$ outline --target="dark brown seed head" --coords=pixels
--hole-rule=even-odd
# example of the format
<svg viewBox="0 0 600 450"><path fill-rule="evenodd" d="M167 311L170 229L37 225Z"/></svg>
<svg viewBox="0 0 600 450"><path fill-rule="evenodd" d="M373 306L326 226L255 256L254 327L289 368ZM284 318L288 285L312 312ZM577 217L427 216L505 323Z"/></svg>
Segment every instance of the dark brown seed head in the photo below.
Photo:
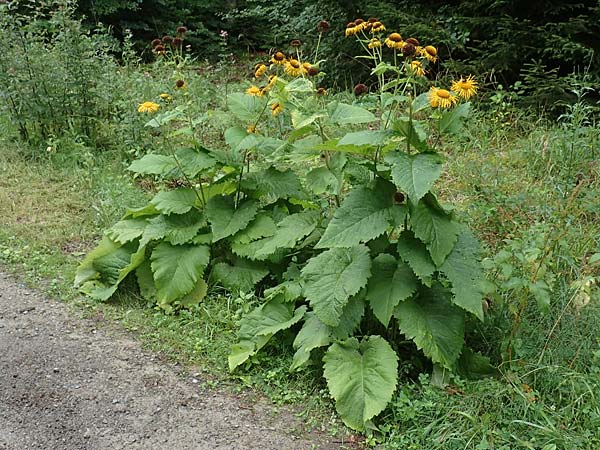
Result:
<svg viewBox="0 0 600 450"><path fill-rule="evenodd" d="M151 44L153 48L154 48L159 45L161 44L161 40L157 38L157 39L152 40Z"/></svg>
<svg viewBox="0 0 600 450"><path fill-rule="evenodd" d="M366 85L362 83L358 83L360 84L355 85L354 89L354 93L357 97L364 94L368 92L368 89Z"/></svg>
<svg viewBox="0 0 600 450"><path fill-rule="evenodd" d="M185 86L185 81L180 79L176 81L176 86L177 88L181 88Z"/></svg>
<svg viewBox="0 0 600 450"><path fill-rule="evenodd" d="M163 53L165 51L165 47L161 44L160 44L153 48L156 53Z"/></svg>
<svg viewBox="0 0 600 450"><path fill-rule="evenodd" d="M405 197L404 193L400 192L396 192L394 195L394 202L398 204L403 203L405 199Z"/></svg>
<svg viewBox="0 0 600 450"><path fill-rule="evenodd" d="M419 46L420 45L419 41L415 38L411 38L413 37L406 39L405 43L406 42L412 44L415 46Z"/></svg>
<svg viewBox="0 0 600 450"><path fill-rule="evenodd" d="M166 44L169 44L173 42L173 37L171 36L166 35L162 37L162 42Z"/></svg>
<svg viewBox="0 0 600 450"><path fill-rule="evenodd" d="M330 23L329 22L325 20L321 20L318 24L317 26L317 30L319 33L323 33L328 31L330 27Z"/></svg>
<svg viewBox="0 0 600 450"><path fill-rule="evenodd" d="M172 44L177 47L182 45L183 41L183 39L179 37L177 37L173 39Z"/></svg>
<svg viewBox="0 0 600 450"><path fill-rule="evenodd" d="M407 42L406 41L403 45L401 50L403 55L406 57L411 57L415 55L416 53L416 46L411 43Z"/></svg>
<svg viewBox="0 0 600 450"><path fill-rule="evenodd" d="M301 41L299 39L295 39L291 41L290 44L293 47L300 47L301 45Z"/></svg>
<svg viewBox="0 0 600 450"><path fill-rule="evenodd" d="M314 76L318 75L319 71L317 67L311 66L312 67L308 68L307 72L309 76Z"/></svg>
<svg viewBox="0 0 600 450"><path fill-rule="evenodd" d="M187 28L184 26L179 26L177 29L177 33L181 34L185 34L187 32Z"/></svg>

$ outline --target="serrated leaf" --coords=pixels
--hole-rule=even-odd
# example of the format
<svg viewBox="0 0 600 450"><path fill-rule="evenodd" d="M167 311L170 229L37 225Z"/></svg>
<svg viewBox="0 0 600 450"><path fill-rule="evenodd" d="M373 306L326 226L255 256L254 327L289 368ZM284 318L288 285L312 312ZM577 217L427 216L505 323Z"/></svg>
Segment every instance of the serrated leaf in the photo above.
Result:
<svg viewBox="0 0 600 450"><path fill-rule="evenodd" d="M198 150L191 148L177 149L176 156L181 168L187 177L194 178L199 174L215 167L217 161L211 156L203 150Z"/></svg>
<svg viewBox="0 0 600 450"><path fill-rule="evenodd" d="M234 266L223 262L216 264L213 268L211 273L213 277L221 283L224 287L233 292L248 292L253 290L255 285L267 275L269 271L264 265L250 261L238 260Z"/></svg>
<svg viewBox="0 0 600 450"><path fill-rule="evenodd" d="M290 370L296 370L304 365L308 362L312 350L316 348L325 346L331 344L330 328L318 319L314 313L308 312L303 327L298 333L294 341L293 346L296 350Z"/></svg>
<svg viewBox="0 0 600 450"><path fill-rule="evenodd" d="M187 244L174 246L166 242L162 242L155 247L151 256L151 265L157 290L157 300L161 303L169 303L178 298L182 297L191 291L196 285L202 276L204 269L208 264L210 257L210 250L208 246L200 246Z"/></svg>
<svg viewBox="0 0 600 450"><path fill-rule="evenodd" d="M317 248L348 247L371 240L384 233L390 224L395 188L391 183L381 181L373 188L362 186L357 187L349 194L335 213L324 234L315 247Z"/></svg>
<svg viewBox="0 0 600 450"><path fill-rule="evenodd" d="M470 112L471 102L466 102L462 103L455 108L449 111L443 113L439 123L439 127L440 133L458 133L460 130L464 121L468 116Z"/></svg>
<svg viewBox="0 0 600 450"><path fill-rule="evenodd" d="M331 121L335 124L356 124L372 122L376 119L375 115L369 111L361 107L342 103L339 103L333 112L330 117Z"/></svg>
<svg viewBox="0 0 600 450"><path fill-rule="evenodd" d="M239 205L236 210L232 196L215 196L208 201L205 209L205 213L211 225L213 236L213 242L216 242L224 238L232 235L245 228L256 215L258 211L258 205L256 201L248 200Z"/></svg>
<svg viewBox="0 0 600 450"><path fill-rule="evenodd" d="M439 286L435 286L430 289L422 289L417 297L406 300L400 303L393 314L398 320L400 330L409 338L413 340L419 349L435 363L438 363L451 371L461 352L464 341L464 312L450 302L448 291Z"/></svg>
<svg viewBox="0 0 600 450"><path fill-rule="evenodd" d="M306 185L314 194L319 195L325 193L335 194L339 191L340 183L341 182L327 167L323 166L324 167L318 167L311 170L306 174Z"/></svg>
<svg viewBox="0 0 600 450"><path fill-rule="evenodd" d="M424 285L431 286L432 276L436 269L435 265L432 260L428 250L423 242L415 238L413 233L409 230L405 230L399 235L397 247L399 255L411 268Z"/></svg>
<svg viewBox="0 0 600 450"><path fill-rule="evenodd" d="M156 299L156 288L151 268L150 260L146 260L136 268L136 276L141 296L149 302L154 302Z"/></svg>
<svg viewBox="0 0 600 450"><path fill-rule="evenodd" d="M440 176L442 169L442 161L438 154L430 153L420 153L412 155L408 155L403 152L394 152L386 155L386 161L393 165L391 171L393 182L401 188L414 203L418 202L432 187L434 183Z"/></svg>
<svg viewBox="0 0 600 450"><path fill-rule="evenodd" d="M294 172L290 170L280 171L273 167L269 167L268 169L248 174L242 181L242 188L246 190L254 191L254 194L259 198L267 196L272 201L279 199L296 198L301 199L306 197L299 178Z"/></svg>
<svg viewBox="0 0 600 450"><path fill-rule="evenodd" d="M114 241L124 244L140 237L143 233L147 224L146 218L133 218L131 219L125 219L116 223L105 232L107 236Z"/></svg>
<svg viewBox="0 0 600 450"><path fill-rule="evenodd" d="M368 300L375 315L384 326L387 327L392 316L395 308L398 304L413 295L417 288L419 283L415 275L410 267L390 254L380 254L373 260L372 269L372 275L369 280L366 295L367 300Z"/></svg>
<svg viewBox="0 0 600 450"><path fill-rule="evenodd" d="M207 225L207 222L202 212L195 209L193 209L185 214L177 215L163 216L165 225L165 232L164 236L171 244L176 245L187 243L196 237L199 230Z"/></svg>
<svg viewBox="0 0 600 450"><path fill-rule="evenodd" d="M177 170L177 164L174 158L171 156L155 154L148 154L132 163L127 169L138 174L149 175L159 175L165 177Z"/></svg>
<svg viewBox="0 0 600 450"><path fill-rule="evenodd" d="M196 193L193 189L187 188L179 188L172 190L162 191L155 195L151 202L162 214L182 214L191 210L195 205L198 198Z"/></svg>
<svg viewBox="0 0 600 450"><path fill-rule="evenodd" d="M150 203L140 208L133 208L127 209L123 217L124 218L134 218L154 216L160 213L155 206Z"/></svg>
<svg viewBox="0 0 600 450"><path fill-rule="evenodd" d="M347 133L338 141L338 145L355 145L360 146L364 145L379 146L386 144L391 134L391 132L387 130L365 130L361 131Z"/></svg>
<svg viewBox="0 0 600 450"><path fill-rule="evenodd" d="M310 259L301 272L304 283L304 292L318 318L326 324L334 327L339 324L342 312L350 297L356 294L365 286L370 275L371 261L368 248L362 244L349 248L334 248L326 251Z"/></svg>
<svg viewBox="0 0 600 450"><path fill-rule="evenodd" d="M273 236L277 230L277 226L271 217L264 213L258 213L254 220L243 230L239 231L234 237L234 242L242 244L247 244L255 240L265 237Z"/></svg>
<svg viewBox="0 0 600 450"><path fill-rule="evenodd" d="M469 230L463 229L459 235L456 244L444 262L440 267L440 271L444 273L452 284L453 299L453 303L470 312L477 316L481 320L483 320L483 300L485 292L484 287L485 277L480 262L480 251L478 242Z"/></svg>
<svg viewBox="0 0 600 450"><path fill-rule="evenodd" d="M424 196L415 207L411 215L410 219L415 236L426 243L432 259L438 268L441 265L452 250L457 240L460 229L459 225L441 208L433 195L429 193Z"/></svg>
<svg viewBox="0 0 600 450"><path fill-rule="evenodd" d="M187 294L180 298L177 302L180 305L189 308L193 306L197 306L206 296L208 292L208 285L204 279L200 278L197 283L195 287ZM158 306L162 306L162 304L158 302Z"/></svg>
<svg viewBox="0 0 600 450"><path fill-rule="evenodd" d="M398 357L386 340L379 336L370 336L360 342L355 338L333 344L327 352L324 358L324 374L331 394L336 402L336 409L347 426L360 431L364 430L365 423L381 412L391 399L397 383L397 363Z"/></svg>
<svg viewBox="0 0 600 450"><path fill-rule="evenodd" d="M427 152L431 150L427 143L427 133L422 123L418 121L411 120L407 117L401 117L394 122L394 130L398 135L403 136L408 143L414 148L421 152Z"/></svg>
<svg viewBox="0 0 600 450"><path fill-rule="evenodd" d="M229 110L240 120L245 123L254 123L259 116L260 112L264 107L267 101L267 99L240 93L232 93L227 96L227 102Z"/></svg>

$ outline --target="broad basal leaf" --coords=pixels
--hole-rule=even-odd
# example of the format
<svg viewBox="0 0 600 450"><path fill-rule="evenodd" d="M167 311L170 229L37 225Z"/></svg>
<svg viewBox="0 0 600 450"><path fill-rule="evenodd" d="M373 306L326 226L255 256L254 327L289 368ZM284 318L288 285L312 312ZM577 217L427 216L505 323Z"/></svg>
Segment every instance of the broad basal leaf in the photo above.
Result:
<svg viewBox="0 0 600 450"><path fill-rule="evenodd" d="M338 141L338 145L355 145L360 146L364 145L379 146L386 144L391 134L391 132L387 130L365 130L361 131L347 133Z"/></svg>
<svg viewBox="0 0 600 450"><path fill-rule="evenodd" d="M432 194L427 194L415 207L410 219L415 236L426 243L432 259L438 268L444 261L456 243L460 229L458 224L441 208Z"/></svg>
<svg viewBox="0 0 600 450"><path fill-rule="evenodd" d="M114 241L124 244L140 237L143 233L146 227L147 223L146 219L143 217L137 218L125 219L118 222L106 231L107 236Z"/></svg>
<svg viewBox="0 0 600 450"><path fill-rule="evenodd" d="M182 214L191 210L195 205L198 200L198 195L192 188L178 188L173 190L162 191L155 195L151 202L158 210L164 214Z"/></svg>
<svg viewBox="0 0 600 450"><path fill-rule="evenodd" d="M254 191L254 196L259 197L267 197L272 201L282 198L296 198L300 199L306 197L299 178L292 170L280 171L272 166L265 170L248 174L242 181L242 188Z"/></svg>
<svg viewBox="0 0 600 450"><path fill-rule="evenodd" d="M339 103L332 112L330 118L333 123L338 124L355 124L371 122L377 119L375 115L363 108L358 106L341 103Z"/></svg>
<svg viewBox="0 0 600 450"><path fill-rule="evenodd" d="M401 117L394 121L394 130L396 134L401 136L414 148L421 152L426 152L431 150L427 143L427 133L422 122L410 119L406 117Z"/></svg>
<svg viewBox="0 0 600 450"><path fill-rule="evenodd" d="M304 283L304 293L320 320L333 327L339 324L342 312L350 297L356 294L365 286L370 275L371 263L368 248L362 244L349 248L336 248L328 250L310 259L307 264L302 270L302 279Z"/></svg>
<svg viewBox="0 0 600 450"><path fill-rule="evenodd" d="M332 219L316 248L349 247L375 238L386 231L392 218L393 200L395 189L391 183L379 181L374 188L360 186L351 191L340 207L336 210Z"/></svg>
<svg viewBox="0 0 600 450"><path fill-rule="evenodd" d="M393 181L403 190L414 203L418 202L431 188L441 173L442 167L441 157L434 153L419 153L411 155L399 151L390 153L386 157L386 161L393 165L391 171Z"/></svg>
<svg viewBox="0 0 600 450"><path fill-rule="evenodd" d="M440 133L458 133L462 126L464 120L468 117L470 110L471 102L466 102L461 104L449 111L443 113L441 120L439 125Z"/></svg>
<svg viewBox="0 0 600 450"><path fill-rule="evenodd" d="M176 156L181 168L187 177L194 178L199 174L211 169L215 166L217 161L205 151L189 148L177 149Z"/></svg>
<svg viewBox="0 0 600 450"><path fill-rule="evenodd" d="M342 419L347 426L356 430L363 430L365 423L381 412L391 399L397 383L397 355L385 339L379 336L371 336L360 342L355 338L333 344L327 352L324 358L324 374L331 394L336 402L336 408Z"/></svg>
<svg viewBox="0 0 600 450"><path fill-rule="evenodd" d="M474 236L466 229L463 229L459 235L456 244L440 268L440 271L446 275L452 284L453 300L455 304L477 316L481 320L483 320L483 309L482 305L484 296L484 285L485 279L480 262L480 252L478 243Z"/></svg>
<svg viewBox="0 0 600 450"><path fill-rule="evenodd" d="M255 285L270 272L263 264L249 261L245 261L240 259L233 265L223 262L215 264L212 270L212 276L221 283L224 287L233 292L248 292L253 290Z"/></svg>
<svg viewBox="0 0 600 450"><path fill-rule="evenodd" d="M173 172L177 170L177 164L175 160L172 156L153 154L148 154L132 163L127 169L138 174L149 175L159 175L165 177L173 174Z"/></svg>
<svg viewBox="0 0 600 450"><path fill-rule="evenodd" d="M398 304L411 296L416 290L419 284L417 279L411 268L403 262L398 260L394 256L387 254L381 254L373 259L372 270L372 275L368 283L366 297L370 304L375 315L386 328L395 308Z"/></svg>
<svg viewBox="0 0 600 450"><path fill-rule="evenodd" d="M206 296L208 292L208 285L204 279L200 278L197 283L195 287L188 293L179 299L177 303L185 307L189 308L193 306L197 306ZM159 301L158 306L164 306Z"/></svg>
<svg viewBox="0 0 600 450"><path fill-rule="evenodd" d="M256 215L258 210L258 204L252 200L248 200L238 205L237 210L234 206L234 202L232 196L217 196L212 198L208 201L205 209L205 213L211 225L213 236L213 243L219 240L232 235L245 228Z"/></svg>
<svg viewBox="0 0 600 450"><path fill-rule="evenodd" d="M416 298L411 298L400 303L393 314L398 320L400 329L408 338L412 339L425 355L431 359L434 363L438 363L451 371L461 352L464 341L464 312L450 302L448 291L439 286L435 285L430 289L422 289Z"/></svg>
<svg viewBox="0 0 600 450"><path fill-rule="evenodd" d="M424 243L415 237L412 231L404 230L398 238L398 252L401 258L411 267L413 271L424 285L431 286L432 276L436 268Z"/></svg>
<svg viewBox="0 0 600 450"><path fill-rule="evenodd" d="M309 171L306 175L306 185L313 193L319 195L325 193L336 194L339 190L342 180L338 179L327 167L323 166L321 167L317 167Z"/></svg>
<svg viewBox="0 0 600 450"><path fill-rule="evenodd" d="M204 269L208 264L210 255L208 246L184 244L175 246L166 242L162 242L156 246L151 255L151 265L157 290L157 298L159 302L168 303L189 293L196 285L198 281L202 277Z"/></svg>
<svg viewBox="0 0 600 450"><path fill-rule="evenodd" d="M256 121L265 105L268 99L254 96L250 96L243 93L232 93L227 96L227 105L230 111L239 119L243 122L248 124L253 123Z"/></svg>
<svg viewBox="0 0 600 450"><path fill-rule="evenodd" d="M255 218L245 229L238 232L234 237L234 242L242 244L247 244L255 240L265 237L273 236L277 230L277 226L273 219L270 216L263 212L264 213L258 213Z"/></svg>

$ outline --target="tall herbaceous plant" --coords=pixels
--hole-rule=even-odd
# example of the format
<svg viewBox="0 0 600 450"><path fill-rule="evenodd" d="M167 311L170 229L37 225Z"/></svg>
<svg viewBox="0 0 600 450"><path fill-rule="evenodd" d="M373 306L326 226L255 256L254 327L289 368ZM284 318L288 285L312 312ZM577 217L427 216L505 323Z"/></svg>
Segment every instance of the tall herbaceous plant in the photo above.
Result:
<svg viewBox="0 0 600 450"><path fill-rule="evenodd" d="M446 87L430 81L428 74L438 63L436 47L389 30L378 19L358 20L347 25L345 35L361 44L360 58L372 66L373 85L357 84L352 94L335 95L323 86L319 45L329 31L329 22L319 22L317 45L309 50L297 39L254 66L254 81L242 92L227 95L229 114L237 124L224 131L225 148L208 148L195 131L194 120L165 121L184 106L174 101L158 111L152 104L139 110L177 138L170 154L148 154L128 167L137 175L156 178L163 186L146 207L128 211L81 264L76 282L84 292L97 299L108 299L127 275L135 276L143 296L167 310L200 302L213 285L224 286L234 293L253 292L264 300L241 319L237 343L230 349L229 364L231 371L252 364L254 357L276 335L292 334L295 353L290 370L302 370L312 364L320 364L340 416L349 427L362 431L387 406L398 384L398 359L416 346L432 362L435 373L460 372L483 358L465 346L465 322L483 320L482 302L485 291L477 241L449 206L442 205L432 190L442 172L443 158L439 151L442 134L458 132L479 86L473 76L461 77Z"/></svg>

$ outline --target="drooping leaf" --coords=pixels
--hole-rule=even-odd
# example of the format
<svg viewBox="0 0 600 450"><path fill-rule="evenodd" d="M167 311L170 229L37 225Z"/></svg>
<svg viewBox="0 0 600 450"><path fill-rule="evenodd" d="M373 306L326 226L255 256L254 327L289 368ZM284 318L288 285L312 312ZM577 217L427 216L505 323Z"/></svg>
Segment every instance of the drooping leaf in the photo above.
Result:
<svg viewBox="0 0 600 450"><path fill-rule="evenodd" d="M418 202L431 188L440 175L442 168L441 158L436 153L420 153L412 155L408 155L403 152L394 152L386 155L386 160L393 165L391 171L393 181L403 190L414 203Z"/></svg>
<svg viewBox="0 0 600 450"><path fill-rule="evenodd" d="M221 283L224 287L233 292L248 292L254 289L254 286L268 274L269 270L262 264L249 261L245 261L240 259L233 265L223 262L215 264L212 270L212 276Z"/></svg>
<svg viewBox="0 0 600 450"><path fill-rule="evenodd" d="M256 215L258 211L258 204L252 200L248 200L240 204L236 209L234 205L234 199L230 196L215 196L208 201L205 209L205 213L211 225L213 236L213 242L215 242L232 235L245 228Z"/></svg>
<svg viewBox="0 0 600 450"><path fill-rule="evenodd" d="M360 146L364 145L379 146L386 144L391 134L391 132L387 130L365 130L361 131L347 133L338 141L338 145L353 145Z"/></svg>
<svg viewBox="0 0 600 450"><path fill-rule="evenodd" d="M418 280L410 267L390 254L381 254L373 259L372 271L373 275L369 279L366 296L375 315L386 328L395 308L399 303L413 295L418 286Z"/></svg>
<svg viewBox="0 0 600 450"><path fill-rule="evenodd" d="M150 260L146 260L137 267L135 272L137 280L141 295L145 299L149 302L156 302L156 294L157 292L151 268Z"/></svg>
<svg viewBox="0 0 600 450"><path fill-rule="evenodd" d="M426 243L432 259L438 268L441 265L452 250L457 240L460 229L458 223L453 220L451 216L442 209L433 195L429 193L424 196L414 208L410 218L415 236Z"/></svg>
<svg viewBox="0 0 600 450"><path fill-rule="evenodd" d="M458 133L460 130L464 121L468 116L470 112L470 108L471 104L470 102L461 103L461 104L449 111L443 113L440 120L439 129L441 133Z"/></svg>
<svg viewBox="0 0 600 450"><path fill-rule="evenodd" d="M242 244L247 244L255 240L265 237L273 236L277 230L277 226L272 218L265 213L258 213L254 220L243 230L239 231L234 237L234 242Z"/></svg>
<svg viewBox="0 0 600 450"><path fill-rule="evenodd" d="M124 219L128 218L132 218L147 217L154 216L160 213L155 206L150 203L142 207L138 208L131 208L127 209L123 217Z"/></svg>
<svg viewBox="0 0 600 450"><path fill-rule="evenodd" d="M327 352L324 358L324 374L331 394L336 402L336 408L345 424L351 428L360 431L364 429L365 423L381 412L391 399L397 383L397 363L398 357L386 340L379 336L371 336L360 341L355 338L333 344Z"/></svg>
<svg viewBox="0 0 600 450"><path fill-rule="evenodd" d="M179 299L177 302L179 305L189 308L198 305L206 296L208 292L208 285L204 279L200 278L193 289L188 293ZM158 302L158 306L162 306L162 304Z"/></svg>
<svg viewBox="0 0 600 450"><path fill-rule="evenodd" d="M165 177L170 175L177 170L177 164L174 158L171 156L155 154L149 154L133 162L127 169L138 174L149 175L159 175Z"/></svg>
<svg viewBox="0 0 600 450"><path fill-rule="evenodd" d="M155 195L151 202L158 210L164 214L182 214L191 210L195 205L198 200L198 196L194 190L190 188L178 188L173 190L162 191Z"/></svg>
<svg viewBox="0 0 600 450"><path fill-rule="evenodd" d="M105 232L107 236L114 241L124 244L140 237L143 233L146 227L147 223L146 219L142 217L138 218L124 219L116 223Z"/></svg>
<svg viewBox="0 0 600 450"><path fill-rule="evenodd" d="M331 121L336 124L354 124L367 123L376 120L375 115L369 111L359 106L352 105L341 103L339 103L330 116Z"/></svg>
<svg viewBox="0 0 600 450"><path fill-rule="evenodd" d="M186 244L174 246L166 242L162 242L155 247L151 256L151 265L157 290L157 298L160 303L169 303L176 299L185 295L191 291L202 277L204 269L208 264L210 256L210 251L208 246Z"/></svg>
<svg viewBox="0 0 600 450"><path fill-rule="evenodd" d="M176 157L185 175L190 178L194 178L199 174L213 168L216 164L216 160L205 151L191 148L178 149L176 153Z"/></svg>
<svg viewBox="0 0 600 450"><path fill-rule="evenodd" d="M331 344L330 327L326 326L314 313L310 312L305 315L306 318L303 326L297 335L294 341L293 346L296 351L293 358L293 363L289 370L296 370L304 365L308 362L312 350L316 348L325 346Z"/></svg>
<svg viewBox="0 0 600 450"><path fill-rule="evenodd" d="M400 330L420 348L426 356L430 358L434 363L438 363L448 369L452 370L461 352L464 341L464 312L451 302L449 293L439 285L434 285L432 289L420 289L418 296L401 302L396 308L394 315L398 320Z"/></svg>
<svg viewBox="0 0 600 450"><path fill-rule="evenodd" d="M412 231L404 230L398 238L398 242L397 246L400 257L411 267L413 271L424 285L431 286L432 276L436 268L424 243L415 237Z"/></svg>
<svg viewBox="0 0 600 450"><path fill-rule="evenodd" d="M242 188L253 191L258 198L267 197L274 201L281 198L296 198L301 199L306 197L299 178L292 170L280 171L273 167L269 167L268 169L248 174L242 181Z"/></svg>
<svg viewBox="0 0 600 450"><path fill-rule="evenodd" d="M318 318L326 324L334 327L339 324L342 312L350 297L356 294L365 286L370 275L371 261L368 248L362 244L349 248L334 248L326 251L310 259L307 264L302 270L302 279L304 283L304 292Z"/></svg>
<svg viewBox="0 0 600 450"><path fill-rule="evenodd" d="M453 302L465 310L474 314L481 320L483 320L483 309L482 305L485 292L484 288L485 278L480 262L480 251L478 243L474 236L467 229L463 229L459 235L456 244L440 268L440 271L446 275L452 284Z"/></svg>
<svg viewBox="0 0 600 450"><path fill-rule="evenodd" d="M396 188L390 183L379 181L374 188L359 186L351 192L336 211L323 236L315 248L348 247L371 240L384 233L390 224L394 207L393 198Z"/></svg>

